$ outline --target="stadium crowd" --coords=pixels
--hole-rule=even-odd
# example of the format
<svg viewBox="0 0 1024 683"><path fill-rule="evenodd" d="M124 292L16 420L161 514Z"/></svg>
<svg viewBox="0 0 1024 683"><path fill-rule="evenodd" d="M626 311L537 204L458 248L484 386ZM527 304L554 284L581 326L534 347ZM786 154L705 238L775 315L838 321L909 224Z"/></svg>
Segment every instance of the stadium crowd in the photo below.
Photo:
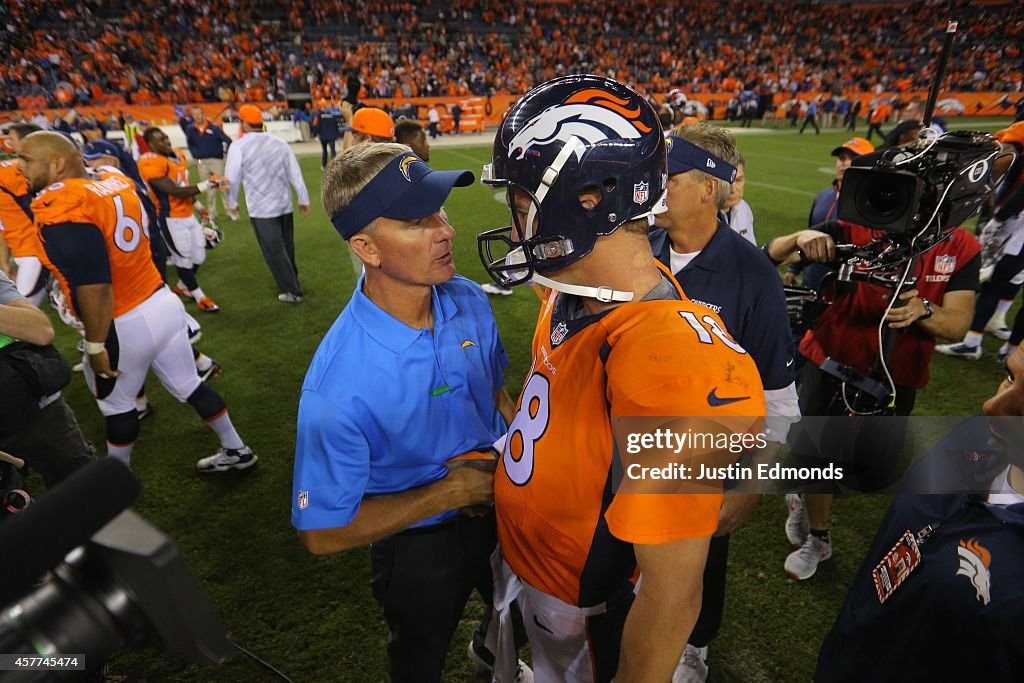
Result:
<svg viewBox="0 0 1024 683"><path fill-rule="evenodd" d="M945 15L929 3L917 3L896 12L891 6L815 5L814 11L793 13L784 6L758 2L728 3L642 2L616 8L591 0L566 4L464 0L443 4L386 3L375 8L356 2L296 2L286 8L266 0L195 0L126 2L17 0L0 7L0 39L10 45L10 59L0 66L0 100L10 109L16 96L43 96L54 106L96 103L110 95L130 103L282 100L288 92L336 93L356 69L365 97L518 94L537 83L568 71L600 72L661 92L680 86L691 92L738 92L745 87L767 92L903 90L927 88L945 28ZM1022 5L966 5L959 10L958 52L963 55L947 76L948 88L957 91L1020 91L1023 71L1021 65Z"/></svg>

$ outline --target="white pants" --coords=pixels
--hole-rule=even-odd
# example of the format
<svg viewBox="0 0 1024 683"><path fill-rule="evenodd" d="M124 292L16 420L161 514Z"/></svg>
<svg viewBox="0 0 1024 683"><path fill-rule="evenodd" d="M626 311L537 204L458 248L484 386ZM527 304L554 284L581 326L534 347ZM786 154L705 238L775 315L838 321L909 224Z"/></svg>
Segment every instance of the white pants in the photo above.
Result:
<svg viewBox="0 0 1024 683"><path fill-rule="evenodd" d="M13 257L17 267L16 280L15 284L20 294L36 306L40 306L47 294L45 284L49 273L42 265L39 259L33 255L23 257Z"/></svg>
<svg viewBox="0 0 1024 683"><path fill-rule="evenodd" d="M499 548L492 557L492 567L495 583L494 606L498 619L498 629L488 629L487 647L496 655L493 683L512 683L515 679L517 660L511 618L513 601L519 604L530 645L534 675L536 683L593 683L595 675L588 633L588 618L605 613L605 605L588 608L573 606L534 588L520 579L503 559Z"/></svg>
<svg viewBox="0 0 1024 683"><path fill-rule="evenodd" d="M182 268L189 268L203 264L206 257L206 239L202 227L194 216L182 218L166 218L168 232L172 240L171 249L171 255L175 266Z"/></svg>
<svg viewBox="0 0 1024 683"><path fill-rule="evenodd" d="M191 347L188 340L187 317L183 304L165 285L135 308L113 320L113 331L116 335L116 354L112 352L113 343L107 343L112 364L121 374L114 379L97 379L89 364L87 357L83 359L86 382L96 399L101 412L105 416L118 415L135 409L135 400L151 367L165 388L181 402L185 402L200 384Z"/></svg>

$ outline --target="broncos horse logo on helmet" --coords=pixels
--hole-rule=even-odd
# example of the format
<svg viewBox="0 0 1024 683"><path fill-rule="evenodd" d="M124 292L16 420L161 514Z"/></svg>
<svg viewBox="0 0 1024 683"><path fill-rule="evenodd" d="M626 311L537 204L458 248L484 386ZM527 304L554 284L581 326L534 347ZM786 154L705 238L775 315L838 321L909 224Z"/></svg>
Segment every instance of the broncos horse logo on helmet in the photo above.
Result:
<svg viewBox="0 0 1024 683"><path fill-rule="evenodd" d="M538 276L568 267L591 252L598 238L610 234L625 223L664 211L667 180L665 139L656 113L640 94L619 82L595 75L572 75L551 80L531 90L508 111L495 138L491 164L485 166L481 181L492 186L506 188L513 218L513 225L483 233L477 238L482 261L493 279L503 285L520 284ZM528 197L531 205L524 223L515 212L515 195ZM580 201L581 194L600 191L600 202L587 209Z"/></svg>
<svg viewBox="0 0 1024 683"><path fill-rule="evenodd" d="M516 134L508 144L508 157L518 160L524 157L526 149L558 142L566 142L570 136L575 136L589 146L613 137L632 139L640 138L643 133L649 133L652 129L640 120L642 109L640 104L636 103L630 108L630 100L613 96L602 89L591 88L575 93L563 103L549 108L534 118Z"/></svg>

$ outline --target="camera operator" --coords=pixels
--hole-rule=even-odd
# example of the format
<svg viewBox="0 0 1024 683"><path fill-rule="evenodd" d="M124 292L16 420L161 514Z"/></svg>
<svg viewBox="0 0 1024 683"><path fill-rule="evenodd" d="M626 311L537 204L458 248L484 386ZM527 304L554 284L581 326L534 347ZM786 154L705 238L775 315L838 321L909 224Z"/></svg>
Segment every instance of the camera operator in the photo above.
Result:
<svg viewBox="0 0 1024 683"><path fill-rule="evenodd" d="M975 294L979 286L980 246L974 237L959 227L947 239L918 257L913 274L918 284L897 296L902 305L887 310L893 292L869 283L855 283L851 292L839 293L800 342L799 351L808 361L801 372L800 415L835 416L850 414L840 381L818 367L829 357L865 374L879 354L878 328L882 319L896 337L887 363L895 388L893 415L908 416L913 409L916 391L926 386L936 337L959 338L965 333L973 315ZM800 547L785 560L786 572L799 581L812 577L820 561L829 559L833 553L829 534L832 493L807 494L802 501L790 495L787 534L791 543ZM799 253L807 262L824 263L837 261L836 243L867 245L879 232L851 224L831 222L771 240L763 249L776 265L797 259ZM854 461L858 467L884 464L884 458L901 449L905 426L895 421L881 440L859 439L854 446ZM814 457L814 446L805 454L798 439L792 449L794 456Z"/></svg>
<svg viewBox="0 0 1024 683"><path fill-rule="evenodd" d="M70 369L58 352L50 345L54 337L54 331L46 315L19 294L13 282L0 271L0 388L0 449L22 459L42 476L48 489L93 459L93 451L83 437L73 413L59 392L70 380Z"/></svg>

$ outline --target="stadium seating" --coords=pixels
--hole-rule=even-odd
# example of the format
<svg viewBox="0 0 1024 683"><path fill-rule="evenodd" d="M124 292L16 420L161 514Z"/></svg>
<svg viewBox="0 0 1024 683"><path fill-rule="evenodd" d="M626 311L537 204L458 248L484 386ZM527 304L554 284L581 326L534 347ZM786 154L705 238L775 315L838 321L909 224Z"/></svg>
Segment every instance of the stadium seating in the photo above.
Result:
<svg viewBox="0 0 1024 683"><path fill-rule="evenodd" d="M362 3L339 0L301 0L285 5L268 0L132 0L26 0L5 4L8 15L0 25L0 34L12 53L0 65L0 107L36 108L41 96L51 108L95 104L110 106L118 96L129 104L284 100L287 94L301 92L340 97L353 68L359 73L362 97L472 96L521 93L533 84L565 71L594 71L613 75L659 93L678 86L694 93L728 91L744 86L785 92L869 90L922 90L930 84L945 25L944 3L808 3L643 1L614 7L600 0L577 0L572 3L480 0ZM944 86L950 91L1021 91L1024 3L995 1L959 7L960 33ZM463 118L464 126L479 125L472 115Z"/></svg>

